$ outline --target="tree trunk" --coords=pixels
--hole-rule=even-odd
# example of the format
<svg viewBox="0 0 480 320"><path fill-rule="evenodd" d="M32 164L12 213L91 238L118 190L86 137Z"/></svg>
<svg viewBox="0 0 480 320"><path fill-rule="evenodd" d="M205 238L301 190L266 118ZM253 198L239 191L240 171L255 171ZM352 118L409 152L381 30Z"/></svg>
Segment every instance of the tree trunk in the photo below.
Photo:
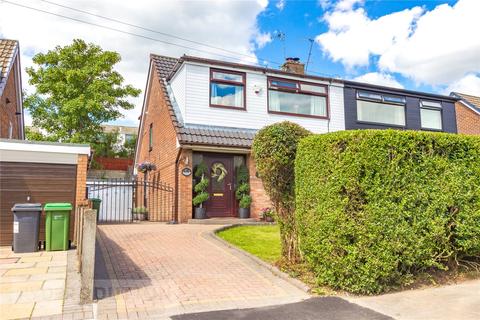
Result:
<svg viewBox="0 0 480 320"><path fill-rule="evenodd" d="M286 259L290 263L296 263L301 261L301 256L300 251L298 245L298 240L295 219L293 210L280 209L276 212L279 212L278 217L278 223L280 228L280 232L282 249L282 257Z"/></svg>

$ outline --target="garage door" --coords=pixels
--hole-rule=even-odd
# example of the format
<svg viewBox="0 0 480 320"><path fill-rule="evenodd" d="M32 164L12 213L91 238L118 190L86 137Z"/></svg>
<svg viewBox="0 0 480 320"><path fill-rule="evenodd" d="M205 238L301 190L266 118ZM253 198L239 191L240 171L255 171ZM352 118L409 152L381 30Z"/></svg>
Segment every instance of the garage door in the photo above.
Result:
<svg viewBox="0 0 480 320"><path fill-rule="evenodd" d="M30 202L44 204L47 202L67 202L75 204L76 172L76 165L62 164L28 163L12 162L0 162L0 245L11 245L13 234L13 220L11 209L14 203L20 203L27 202L27 198L30 197ZM40 232L40 240L44 240L44 217L42 217ZM74 218L73 220L73 215L70 220L70 239L72 239Z"/></svg>

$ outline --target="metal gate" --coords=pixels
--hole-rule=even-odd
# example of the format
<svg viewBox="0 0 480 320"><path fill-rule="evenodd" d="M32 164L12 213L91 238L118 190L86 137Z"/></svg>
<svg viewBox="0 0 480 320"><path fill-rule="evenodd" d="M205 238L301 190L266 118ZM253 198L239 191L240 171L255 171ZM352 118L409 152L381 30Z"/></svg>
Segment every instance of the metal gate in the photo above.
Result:
<svg viewBox="0 0 480 320"><path fill-rule="evenodd" d="M169 222L174 220L174 195L173 188L159 180L155 176L151 179L146 180L137 178L127 179L96 179L87 181L87 195L89 199L97 198L101 200L98 223L131 223L134 219L134 212L141 208L147 209L139 212L147 211L147 220L154 221L164 221Z"/></svg>

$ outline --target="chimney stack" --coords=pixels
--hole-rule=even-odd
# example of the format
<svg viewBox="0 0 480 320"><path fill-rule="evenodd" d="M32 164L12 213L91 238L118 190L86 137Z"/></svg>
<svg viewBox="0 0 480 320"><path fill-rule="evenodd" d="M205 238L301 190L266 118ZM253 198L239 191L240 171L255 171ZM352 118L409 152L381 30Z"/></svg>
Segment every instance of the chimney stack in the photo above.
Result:
<svg viewBox="0 0 480 320"><path fill-rule="evenodd" d="M303 75L305 74L305 69L304 71L305 64L301 63L299 58L295 57L288 57L284 63L281 67L281 70L286 72L290 72Z"/></svg>

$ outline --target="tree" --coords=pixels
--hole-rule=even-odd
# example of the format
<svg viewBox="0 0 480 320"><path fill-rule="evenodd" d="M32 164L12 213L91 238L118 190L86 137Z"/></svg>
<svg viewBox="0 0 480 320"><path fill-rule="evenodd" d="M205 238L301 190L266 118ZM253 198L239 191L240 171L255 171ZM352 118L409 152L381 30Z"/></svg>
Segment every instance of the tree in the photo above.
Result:
<svg viewBox="0 0 480 320"><path fill-rule="evenodd" d="M130 139L126 139L121 149L118 153L118 156L122 158L134 158L135 154L136 145L137 139L137 135L135 135L131 138Z"/></svg>
<svg viewBox="0 0 480 320"><path fill-rule="evenodd" d="M295 218L295 181L294 168L297 146L301 139L311 134L308 130L292 122L286 121L279 123L267 126L261 129L255 136L252 147L252 152L256 165L257 171L259 174L266 192L270 198L276 212L276 216L280 229L282 244L282 256L290 262L297 262L300 258L300 252L298 246L297 232Z"/></svg>
<svg viewBox="0 0 480 320"><path fill-rule="evenodd" d="M77 39L71 44L63 47L58 46L53 50L35 55L32 60L37 66L31 67L26 70L30 78L29 83L35 86L37 92L26 97L24 105L33 118L33 126L42 129L48 137L56 141L66 142L89 143L102 131L100 124L123 117L121 111L131 109L135 106L127 99L131 97L137 97L141 91L129 85L123 85L124 79L113 67L122 59L118 53L110 51L105 51L100 47L91 43L87 44L83 40Z"/></svg>
<svg viewBox="0 0 480 320"><path fill-rule="evenodd" d="M111 132L103 132L97 135L91 142L92 148L94 151L94 157L102 157L113 158L117 157L119 150L119 145L118 147L119 139L119 131L113 131Z"/></svg>

